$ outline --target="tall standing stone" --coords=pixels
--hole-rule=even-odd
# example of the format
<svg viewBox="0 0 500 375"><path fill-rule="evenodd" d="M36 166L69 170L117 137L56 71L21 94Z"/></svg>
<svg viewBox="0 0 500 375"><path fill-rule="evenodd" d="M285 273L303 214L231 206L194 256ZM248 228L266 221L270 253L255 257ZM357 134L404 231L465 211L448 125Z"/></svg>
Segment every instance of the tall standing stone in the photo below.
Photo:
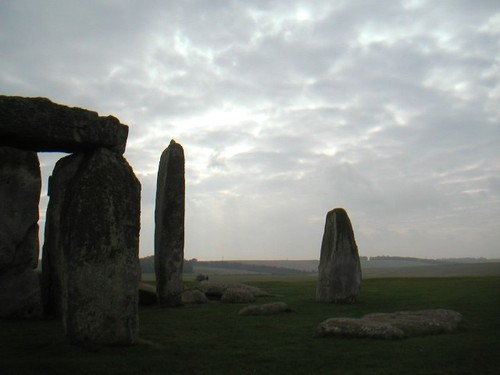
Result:
<svg viewBox="0 0 500 375"><path fill-rule="evenodd" d="M38 208L41 184L39 161L36 153L9 147L0 147L0 317L30 318L41 315L41 300L39 276L34 272L38 262L39 247L38 236L38 221L39 217Z"/></svg>
<svg viewBox="0 0 500 375"><path fill-rule="evenodd" d="M361 282L361 268L357 245L356 244L351 223L345 210L341 208L337 208L327 213L325 228L322 242L319 269L319 274L316 295L317 301L331 303L355 303L358 294Z"/></svg>
<svg viewBox="0 0 500 375"><path fill-rule="evenodd" d="M181 145L172 140L162 154L160 159L157 183L155 215L155 269L157 284L158 303L163 306L178 306L182 304L183 281L182 276L184 253L184 227L185 205L185 161L183 149Z"/></svg>
<svg viewBox="0 0 500 375"><path fill-rule="evenodd" d="M62 284L63 320L66 333L71 342L113 345L127 345L135 343L138 338L138 287L140 276L138 252L140 221L140 185L131 168L123 157L106 149L101 148L84 156L74 177L67 187L61 212L61 233L63 276Z"/></svg>
<svg viewBox="0 0 500 375"><path fill-rule="evenodd" d="M46 316L62 316L62 261L61 226L60 217L66 191L69 184L75 176L78 170L84 154L73 154L60 159L56 164L51 177L49 179L48 194L50 198L46 212L45 232L42 256L42 292L44 312Z"/></svg>

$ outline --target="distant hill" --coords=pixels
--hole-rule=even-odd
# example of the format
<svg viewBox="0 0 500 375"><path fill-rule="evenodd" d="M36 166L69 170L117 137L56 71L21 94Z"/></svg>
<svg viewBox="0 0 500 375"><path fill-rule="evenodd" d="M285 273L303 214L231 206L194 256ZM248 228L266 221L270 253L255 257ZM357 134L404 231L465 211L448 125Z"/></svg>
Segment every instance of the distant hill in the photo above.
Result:
<svg viewBox="0 0 500 375"><path fill-rule="evenodd" d="M146 274L151 273L151 274L155 273L154 256L149 256L140 259L141 270L143 274ZM183 268L183 272L186 273L193 273L194 271L192 265L190 261L185 260L184 263Z"/></svg>
<svg viewBox="0 0 500 375"><path fill-rule="evenodd" d="M298 268L277 266L272 264L264 264L234 261L199 261L195 259L185 260L183 270L184 273L211 274L217 273L236 274L261 274L284 275L295 275L310 272ZM140 259L142 273L154 273L154 256L150 256Z"/></svg>
<svg viewBox="0 0 500 375"><path fill-rule="evenodd" d="M362 270L363 278L384 277L425 277L500 276L500 259L470 258L428 259L409 257L385 256L377 256L373 257L360 257ZM313 274L318 271L319 260L245 260L223 261L199 261L194 259L184 261L184 274L231 274L235 275L243 274L280 275L300 275ZM140 259L142 274L154 274L154 256L149 256ZM37 268L41 269L41 259Z"/></svg>
<svg viewBox="0 0 500 375"><path fill-rule="evenodd" d="M310 273L310 270L306 270L296 267L292 264L288 264L281 265L278 263L268 262L270 263L243 261L212 261L198 262L198 261L192 264L195 272L207 273L216 270L221 271L224 273L240 273L261 274L284 275L295 275L299 274Z"/></svg>
<svg viewBox="0 0 500 375"><path fill-rule="evenodd" d="M500 275L500 260L491 260L483 258L428 259L409 257L385 256L377 256L373 257L360 257L363 275L364 278L375 277L391 277L402 276L414 277L467 276ZM246 260L224 261L199 261L194 259L184 261L184 273L209 274L252 274L275 275L295 275L317 273L319 260ZM141 259L142 273L154 273L154 257L150 256Z"/></svg>
<svg viewBox="0 0 500 375"><path fill-rule="evenodd" d="M399 267L362 267L362 274L364 279L369 278L396 277L472 277L495 276L500 276L500 262L485 262L483 263L453 263L426 265Z"/></svg>

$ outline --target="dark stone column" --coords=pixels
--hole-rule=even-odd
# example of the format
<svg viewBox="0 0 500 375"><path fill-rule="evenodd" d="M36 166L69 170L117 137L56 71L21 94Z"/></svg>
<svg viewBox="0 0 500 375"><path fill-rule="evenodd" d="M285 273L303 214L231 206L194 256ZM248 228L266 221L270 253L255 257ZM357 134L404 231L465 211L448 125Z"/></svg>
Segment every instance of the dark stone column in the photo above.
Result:
<svg viewBox="0 0 500 375"><path fill-rule="evenodd" d="M138 287L140 276L138 252L140 221L140 184L129 165L124 158L106 149L99 149L85 155L74 177L67 187L61 213L61 241L63 248L63 292L62 296L63 322L67 336L73 342L83 344L127 345L135 343L138 338Z"/></svg>
<svg viewBox="0 0 500 375"><path fill-rule="evenodd" d="M324 235L322 242L318 281L316 295L317 301L331 303L355 303L358 294L361 282L361 269L358 251L351 223L345 210L341 208L337 208L327 213Z"/></svg>
<svg viewBox="0 0 500 375"><path fill-rule="evenodd" d="M42 255L42 292L44 308L44 312L46 316L62 316L62 303L61 299L62 289L62 247L60 242L61 232L61 224L60 220L62 207L67 187L74 177L77 172L83 158L83 154L75 154L60 159L56 164L51 177L49 179L48 194L50 198L47 208L46 214L45 233Z"/></svg>
<svg viewBox="0 0 500 375"><path fill-rule="evenodd" d="M162 154L160 159L157 183L155 218L155 269L157 284L158 303L163 306L178 306L182 304L182 298L183 284L182 275L184 255L184 227L185 205L185 165L184 152L181 145L172 140Z"/></svg>
<svg viewBox="0 0 500 375"><path fill-rule="evenodd" d="M41 183L39 161L36 153L8 147L0 147L0 317L30 318L41 316L41 300L39 276L34 272L38 262L39 246L38 236L39 202Z"/></svg>

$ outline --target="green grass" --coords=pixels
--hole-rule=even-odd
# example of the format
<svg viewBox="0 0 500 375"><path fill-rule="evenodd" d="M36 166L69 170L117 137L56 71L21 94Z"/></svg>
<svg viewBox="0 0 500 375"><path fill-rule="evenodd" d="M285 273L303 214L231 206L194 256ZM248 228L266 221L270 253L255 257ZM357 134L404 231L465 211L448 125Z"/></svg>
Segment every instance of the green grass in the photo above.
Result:
<svg viewBox="0 0 500 375"><path fill-rule="evenodd" d="M170 309L162 309L155 307L141 308L141 340L138 345L126 348L101 348L90 350L70 345L65 341L60 321L0 321L0 374L52 374L299 374L498 374L500 367L500 277L464 278L372 279L364 281L358 303L354 305L335 305L319 304L314 301L316 280L310 277L228 276L221 275L210 279L216 281L237 281L246 282L273 293L275 297L260 298L257 302L262 303L279 300L287 302L297 313L265 317L239 316L238 312L244 305L226 305L215 303ZM398 341L363 339L316 338L313 334L318 323L330 317L341 316L359 317L369 312L386 312L428 308L450 308L463 313L465 320L458 332L453 334L411 338ZM188 280L187 285L193 285L194 281Z"/></svg>

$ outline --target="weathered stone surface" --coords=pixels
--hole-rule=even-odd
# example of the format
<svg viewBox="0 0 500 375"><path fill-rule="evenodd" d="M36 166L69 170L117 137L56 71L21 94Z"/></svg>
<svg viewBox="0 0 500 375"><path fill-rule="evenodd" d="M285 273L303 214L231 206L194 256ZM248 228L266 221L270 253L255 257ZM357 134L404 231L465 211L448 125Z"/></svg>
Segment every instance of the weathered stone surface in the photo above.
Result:
<svg viewBox="0 0 500 375"><path fill-rule="evenodd" d="M34 317L40 315L41 309L40 283L34 269L37 265L39 252L38 233L38 208L41 184L39 161L36 153L8 147L0 147L0 317Z"/></svg>
<svg viewBox="0 0 500 375"><path fill-rule="evenodd" d="M331 318L319 324L317 330L318 337L338 337L367 338L390 339L400 339L406 337L447 333L451 333L455 331L462 320L462 315L456 311L444 309L435 309L431 310L409 311L390 313L379 313L366 315L360 319L348 318Z"/></svg>
<svg viewBox="0 0 500 375"><path fill-rule="evenodd" d="M21 318L25 319L38 318L42 315L42 307L40 291L40 282L39 277L32 268L28 268L23 271L19 270L18 271L10 270L0 272L0 318Z"/></svg>
<svg viewBox="0 0 500 375"><path fill-rule="evenodd" d="M61 299L62 291L62 263L61 226L60 217L67 187L74 178L83 159L83 154L73 154L59 160L56 164L51 177L49 179L48 194L50 198L46 211L45 238L43 246L42 259L42 293L45 316L60 316L62 313L62 303Z"/></svg>
<svg viewBox="0 0 500 375"><path fill-rule="evenodd" d="M222 295L220 301L223 303L247 303L255 301L255 297L251 292L246 289L242 288L236 288L232 287L226 289Z"/></svg>
<svg viewBox="0 0 500 375"><path fill-rule="evenodd" d="M249 292L255 297L268 297L272 295L268 293L259 288L247 284L239 283L223 283L204 281L199 284L198 288L208 297L212 299L220 299L226 290L230 288L239 289L243 289Z"/></svg>
<svg viewBox="0 0 500 375"><path fill-rule="evenodd" d="M106 149L99 149L84 156L77 172L67 188L61 214L61 241L63 248L63 322L67 336L72 342L97 344L126 345L135 343L138 338L138 288L140 276L138 253L140 202L140 185L132 170L124 158Z"/></svg>
<svg viewBox="0 0 500 375"><path fill-rule="evenodd" d="M181 145L172 140L169 145L161 155L157 180L157 185L155 215L155 269L157 284L158 301L161 306L179 306L182 302L183 283L182 276L184 253L184 227L185 205L185 165L184 152Z"/></svg>
<svg viewBox="0 0 500 375"><path fill-rule="evenodd" d="M45 98L31 98L12 96L0 96L0 145L14 147L34 151L82 152L104 147L120 154L124 153L128 132L128 126L122 124L113 116L101 117L95 112L79 108L72 108L54 103Z"/></svg>
<svg viewBox="0 0 500 375"><path fill-rule="evenodd" d="M331 318L319 324L317 331L318 337L338 337L361 338L394 339L399 339L404 337L404 332L388 323L366 321L361 319L347 318Z"/></svg>
<svg viewBox="0 0 500 375"><path fill-rule="evenodd" d="M388 323L395 327L404 331L406 335L410 336L419 335L427 335L431 334L448 333L454 332L463 318L461 314L455 311L447 309L428 309L430 310L408 311L389 313L377 313L365 315L362 319L373 322L381 322Z"/></svg>
<svg viewBox="0 0 500 375"><path fill-rule="evenodd" d="M361 268L358 251L351 223L345 210L341 208L337 208L327 213L327 215L323 238L322 242L316 298L318 302L335 303L355 303L361 283Z"/></svg>
<svg viewBox="0 0 500 375"><path fill-rule="evenodd" d="M239 315L275 315L285 313L294 312L285 302L273 302L269 303L260 305L254 305L248 306L239 311Z"/></svg>
<svg viewBox="0 0 500 375"><path fill-rule="evenodd" d="M182 294L182 303L185 304L200 304L209 302L208 298L206 296L202 291L198 290L185 290Z"/></svg>

